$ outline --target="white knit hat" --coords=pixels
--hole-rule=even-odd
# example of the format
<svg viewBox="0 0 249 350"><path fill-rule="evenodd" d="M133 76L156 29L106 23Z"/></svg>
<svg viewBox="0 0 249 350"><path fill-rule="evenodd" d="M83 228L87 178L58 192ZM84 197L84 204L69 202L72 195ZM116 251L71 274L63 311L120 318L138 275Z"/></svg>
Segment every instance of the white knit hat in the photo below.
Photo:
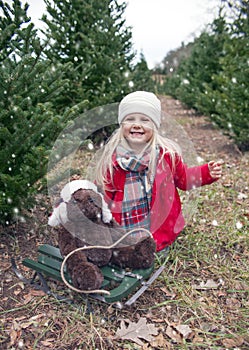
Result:
<svg viewBox="0 0 249 350"><path fill-rule="evenodd" d="M137 91L129 94L122 99L119 105L118 120L119 124L121 124L123 120L127 115L135 113L140 113L145 115L149 117L155 124L159 129L161 121L161 104L160 100L156 96L156 95L150 92L142 91Z"/></svg>

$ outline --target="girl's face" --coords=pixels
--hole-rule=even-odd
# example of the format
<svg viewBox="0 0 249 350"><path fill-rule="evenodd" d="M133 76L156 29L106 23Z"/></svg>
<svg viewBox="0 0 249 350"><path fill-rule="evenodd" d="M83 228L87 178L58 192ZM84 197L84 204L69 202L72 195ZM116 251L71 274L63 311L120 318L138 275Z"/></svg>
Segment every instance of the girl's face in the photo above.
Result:
<svg viewBox="0 0 249 350"><path fill-rule="evenodd" d="M145 115L137 113L133 113L135 114L130 114L124 118L124 119L122 123L123 131L123 135L129 144L133 147L141 146L150 141L153 135L154 129L154 125L151 119Z"/></svg>

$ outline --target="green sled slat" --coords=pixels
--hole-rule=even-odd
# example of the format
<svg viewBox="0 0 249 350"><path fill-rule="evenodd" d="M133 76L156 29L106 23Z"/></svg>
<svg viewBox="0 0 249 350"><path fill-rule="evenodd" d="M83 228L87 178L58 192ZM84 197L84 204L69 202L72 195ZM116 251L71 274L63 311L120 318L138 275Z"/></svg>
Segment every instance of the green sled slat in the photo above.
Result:
<svg viewBox="0 0 249 350"><path fill-rule="evenodd" d="M54 269L54 268L44 265L38 262L27 258L22 261L23 265L36 271L44 274L57 280L62 281L61 276L59 271Z"/></svg>
<svg viewBox="0 0 249 350"><path fill-rule="evenodd" d="M131 277L126 277L128 276L124 277L122 281L119 285L119 286L111 290L110 291L110 295L105 296L105 301L109 303L113 303L114 302L119 301L124 298L128 296L139 284L140 286L140 282L138 279Z"/></svg>
<svg viewBox="0 0 249 350"><path fill-rule="evenodd" d="M120 284L115 288L110 291L110 295L106 296L105 297L105 301L109 303L119 301L124 298L128 296L133 291L141 284L141 280L143 280L149 277L153 271L154 270L154 266L151 267L147 269L141 269L133 270L131 274L135 277L125 276Z"/></svg>
<svg viewBox="0 0 249 350"><path fill-rule="evenodd" d="M54 258L59 260L61 261L63 260L63 256L62 258L59 248L46 244L45 244L38 247L38 252L48 256L54 257Z"/></svg>
<svg viewBox="0 0 249 350"><path fill-rule="evenodd" d="M38 252L46 256L54 258L59 261L63 261L59 248L51 246L47 244L46 244L39 246L38 251ZM120 276L118 268L116 268L109 266L105 266L101 268L103 275L106 279L111 280L118 282L119 282L123 279ZM57 262L55 261L54 265L51 263L47 266L57 266ZM61 267L57 268L60 269L60 268Z"/></svg>
<svg viewBox="0 0 249 350"><path fill-rule="evenodd" d="M60 272L60 268L61 264L59 262L59 266L57 265L58 261L51 259L48 258L43 256L39 256L38 259L40 261L35 261L27 258L22 261L23 265L34 270L50 277L63 283ZM104 279L103 283L101 288L107 288L110 284L110 280L108 280ZM65 277L67 281L71 284L72 282L70 276L66 273L65 272ZM48 262L52 262L52 265L48 265L47 266ZM46 261L46 264L43 264L44 261ZM56 264L56 269L55 267Z"/></svg>
<svg viewBox="0 0 249 350"><path fill-rule="evenodd" d="M39 255L38 258L38 262L44 265L52 268L60 272L61 266L61 261L55 259L48 256L43 255ZM66 272L66 269L63 270Z"/></svg>
<svg viewBox="0 0 249 350"><path fill-rule="evenodd" d="M155 267L153 266L147 269L139 269L133 270L130 274L121 269L117 267L107 265L101 268L102 273L104 277L104 280L101 288L105 289L110 288L110 295L105 296L104 298L107 303L117 302L126 297L133 292L136 287L140 285L142 280L149 278ZM38 251L39 253L38 258L38 262L27 258L23 260L23 265L34 270L61 282L63 282L61 277L60 270L63 259L60 252L59 248L46 244L39 246ZM72 283L69 275L65 272L65 277L70 284ZM116 287L111 288L112 283Z"/></svg>

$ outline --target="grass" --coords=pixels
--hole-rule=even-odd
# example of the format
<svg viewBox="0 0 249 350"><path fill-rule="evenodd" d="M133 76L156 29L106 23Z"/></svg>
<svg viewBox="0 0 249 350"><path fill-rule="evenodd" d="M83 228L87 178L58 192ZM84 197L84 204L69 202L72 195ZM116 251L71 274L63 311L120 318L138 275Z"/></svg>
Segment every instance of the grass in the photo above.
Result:
<svg viewBox="0 0 249 350"><path fill-rule="evenodd" d="M8 264L11 254L19 255L19 264L23 256L36 254L37 244L52 239L46 225L47 215L39 219L35 218L36 226L35 231L32 222L26 222L22 233L20 224L16 234L10 236L11 232L2 234L2 248L3 276L1 286L2 305L0 309L0 349L78 350L83 349L103 350L138 349L171 349L218 350L231 349L244 350L249 349L249 303L248 299L249 289L249 182L249 159L248 154L235 159L229 154L225 155L226 166L223 178L217 183L202 188L199 192L197 209L183 232L171 248L165 262L166 266L165 270L131 308L121 310L112 306L91 301L91 307L93 312L89 312L86 302L79 301L73 293L78 302L75 306L60 302L46 295L40 295L23 285L14 277ZM158 328L158 336L152 341L143 341L143 348L134 342L115 338L116 331L120 326L121 319L137 322L140 317L145 317L149 323L153 323ZM179 333L176 327L185 325L193 331L190 335L173 338ZM63 293L63 285L56 285L57 293Z"/></svg>
<svg viewBox="0 0 249 350"><path fill-rule="evenodd" d="M119 310L111 306L93 302L92 306L94 313L89 314L84 303L77 308L59 302L48 296L33 297L27 305L21 305L20 296L12 297L11 302L15 307L1 311L2 325L2 343L11 345L9 349L21 348L23 343L25 349L142 349L138 345L132 342L115 339L115 333L120 325L119 319L127 318L135 322L141 317L146 317L150 323L154 322L165 339L170 349L249 349L248 328L249 317L248 306L249 281L248 262L248 221L247 216L243 216L247 209L247 204L243 203L238 207L235 202L236 192L219 184L214 187L206 188L201 191L198 209L193 220L186 228L184 232L172 247L167 258L165 271L132 308L127 310ZM190 339L182 339L180 343L168 337L166 331L168 326L187 325L192 329L194 336ZM217 288L199 289L195 287L210 280L218 284ZM238 230L235 225L239 221L243 221L243 227ZM145 342L145 349L155 349L150 344ZM214 218L218 223L217 227L212 225ZM13 244L16 250L18 242ZM28 293L26 286L23 293ZM227 211L228 206L232 209Z"/></svg>

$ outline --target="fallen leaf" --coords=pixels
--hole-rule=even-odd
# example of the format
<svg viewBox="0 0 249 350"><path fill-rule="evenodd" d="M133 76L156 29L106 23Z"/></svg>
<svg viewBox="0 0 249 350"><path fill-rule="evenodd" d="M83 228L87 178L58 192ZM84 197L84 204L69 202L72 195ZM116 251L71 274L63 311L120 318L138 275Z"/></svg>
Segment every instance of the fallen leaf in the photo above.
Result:
<svg viewBox="0 0 249 350"><path fill-rule="evenodd" d="M53 347L54 345L54 340L56 339L52 338L48 338L48 339L41 341L41 344L45 347Z"/></svg>
<svg viewBox="0 0 249 350"><path fill-rule="evenodd" d="M36 315L31 317L30 320L34 320L35 321L45 317L47 315L44 313L40 313L42 314L38 314Z"/></svg>
<svg viewBox="0 0 249 350"><path fill-rule="evenodd" d="M167 336L175 342L178 343L182 343L182 338L178 332L172 327L171 326L167 326L166 333Z"/></svg>
<svg viewBox="0 0 249 350"><path fill-rule="evenodd" d="M33 296L45 296L46 294L44 291L40 290L31 290L30 294Z"/></svg>
<svg viewBox="0 0 249 350"><path fill-rule="evenodd" d="M177 296L176 295L175 293L171 293L167 288L163 287L161 288L160 288L166 295L168 297L172 300L173 299Z"/></svg>
<svg viewBox="0 0 249 350"><path fill-rule="evenodd" d="M154 340L150 343L152 347L158 349L156 348L161 348L167 350L167 349L171 349L171 344L164 338L162 333L161 332L158 336L154 337Z"/></svg>
<svg viewBox="0 0 249 350"><path fill-rule="evenodd" d="M11 264L8 262L1 262L1 269L3 272L7 270L11 267Z"/></svg>
<svg viewBox="0 0 249 350"><path fill-rule="evenodd" d="M10 338L10 344L11 346L15 344L20 338L22 333L19 323L18 323L14 320L13 319L12 327L9 334Z"/></svg>
<svg viewBox="0 0 249 350"><path fill-rule="evenodd" d="M191 328L187 325L179 325L175 327L177 331L181 334L184 339L191 339L193 337L194 333Z"/></svg>
<svg viewBox="0 0 249 350"><path fill-rule="evenodd" d="M198 290L213 289L217 289L219 287L219 283L217 283L214 281L210 279L209 278L205 284L203 281L198 285L193 285L193 288Z"/></svg>
<svg viewBox="0 0 249 350"><path fill-rule="evenodd" d="M241 304L239 300L235 298L227 298L226 300L226 304L229 309L233 309L238 310L241 306Z"/></svg>
<svg viewBox="0 0 249 350"><path fill-rule="evenodd" d="M17 286L21 288L23 291L25 287L24 288L24 283L23 282L19 282L15 284L10 287L9 290L13 289Z"/></svg>
<svg viewBox="0 0 249 350"><path fill-rule="evenodd" d="M245 194L240 192L239 193L237 197L240 201L242 199L246 199L249 197Z"/></svg>
<svg viewBox="0 0 249 350"><path fill-rule="evenodd" d="M31 326L35 326L36 327L39 323L39 326L43 326L49 322L47 318L44 317L47 315L43 314L40 314L33 316L24 322L21 323L20 326L23 329L25 329Z"/></svg>
<svg viewBox="0 0 249 350"><path fill-rule="evenodd" d="M146 318L141 317L138 322L138 323L131 322L130 320L121 320L120 328L118 329L116 333L115 338L130 340L136 343L141 346L143 345L143 342L140 340L143 339L149 342L153 341L154 337L153 336L158 334L157 328L152 324L147 324L147 322ZM125 323L128 323L128 327L126 327Z"/></svg>
<svg viewBox="0 0 249 350"><path fill-rule="evenodd" d="M24 295L23 298L24 298L23 303L25 305L29 303L33 298L35 296L43 296L47 294L44 291L40 290L31 290L29 293Z"/></svg>
<svg viewBox="0 0 249 350"><path fill-rule="evenodd" d="M10 345L14 345L18 337L18 332L12 329L10 332L9 337L10 335Z"/></svg>
<svg viewBox="0 0 249 350"><path fill-rule="evenodd" d="M244 282L240 281L236 281L238 282L235 282L234 288L237 290L245 291L249 291L249 285L248 285Z"/></svg>
<svg viewBox="0 0 249 350"><path fill-rule="evenodd" d="M21 325L22 329L25 329L29 327L34 324L34 321L30 321L26 322L23 322Z"/></svg>
<svg viewBox="0 0 249 350"><path fill-rule="evenodd" d="M21 321L27 318L25 317L27 316L21 316L17 318L15 318L15 321Z"/></svg>
<svg viewBox="0 0 249 350"><path fill-rule="evenodd" d="M199 343L203 343L204 341L204 339L199 336L195 335L195 336L192 341L194 343L192 344Z"/></svg>
<svg viewBox="0 0 249 350"><path fill-rule="evenodd" d="M233 183L231 182L227 182L229 183L223 183L223 186L227 188L232 187Z"/></svg>
<svg viewBox="0 0 249 350"><path fill-rule="evenodd" d="M240 346L244 343L244 339L241 337L233 337L235 338L230 339L232 338L223 339L222 341L223 345L227 348L235 348Z"/></svg>
<svg viewBox="0 0 249 350"><path fill-rule="evenodd" d="M23 302L24 306L25 305L29 303L31 301L32 297L31 293L29 293L23 296L24 299Z"/></svg>
<svg viewBox="0 0 249 350"><path fill-rule="evenodd" d="M163 323L166 321L162 318L157 318L151 317L151 319L153 322L154 323Z"/></svg>
<svg viewBox="0 0 249 350"><path fill-rule="evenodd" d="M19 289L16 290L12 293L16 296L20 294L21 292L21 290Z"/></svg>

